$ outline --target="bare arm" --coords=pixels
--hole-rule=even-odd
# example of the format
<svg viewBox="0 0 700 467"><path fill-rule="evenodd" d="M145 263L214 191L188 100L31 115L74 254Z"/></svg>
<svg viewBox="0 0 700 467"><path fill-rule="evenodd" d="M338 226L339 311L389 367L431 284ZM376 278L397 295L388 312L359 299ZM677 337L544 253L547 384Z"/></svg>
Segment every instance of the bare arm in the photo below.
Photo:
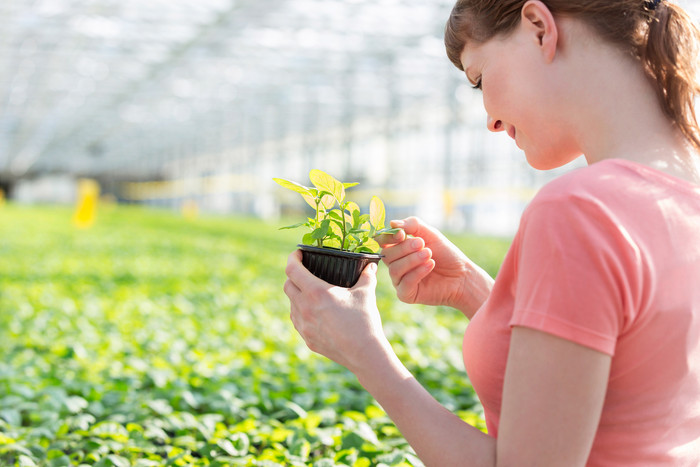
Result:
<svg viewBox="0 0 700 467"><path fill-rule="evenodd" d="M287 270L288 278L284 289L290 299L292 321L311 349L347 367L382 406L423 461L429 466L562 465L585 465L601 414L611 360L609 356L539 331L518 327L513 329L504 387L499 436L497 440L468 425L439 404L416 380L395 355L383 332L374 294L376 280L374 267L366 269L355 287L347 289L332 286L312 276L301 264L299 253L291 254Z"/></svg>
<svg viewBox="0 0 700 467"><path fill-rule="evenodd" d="M505 381L498 440L466 424L439 404L408 372L393 354L387 354L380 364L369 366L357 372L358 379L382 406L427 466L582 466L586 463L599 420L606 389L610 362L609 356L541 332L525 328L514 328Z"/></svg>

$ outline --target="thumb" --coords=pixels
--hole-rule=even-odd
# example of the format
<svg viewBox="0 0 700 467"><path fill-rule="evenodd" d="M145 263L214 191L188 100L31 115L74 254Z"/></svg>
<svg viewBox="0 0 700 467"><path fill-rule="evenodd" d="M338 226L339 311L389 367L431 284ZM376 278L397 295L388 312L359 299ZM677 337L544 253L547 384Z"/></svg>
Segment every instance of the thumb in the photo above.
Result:
<svg viewBox="0 0 700 467"><path fill-rule="evenodd" d="M376 289L377 279L376 275L377 271L377 264L372 262L365 267L353 289L357 288L368 287L372 289Z"/></svg>
<svg viewBox="0 0 700 467"><path fill-rule="evenodd" d="M397 223L396 227L401 227L407 235L411 235L429 240L435 239L439 236L438 232L432 227L425 223L422 219L413 216L402 220ZM392 221L392 227L394 222Z"/></svg>

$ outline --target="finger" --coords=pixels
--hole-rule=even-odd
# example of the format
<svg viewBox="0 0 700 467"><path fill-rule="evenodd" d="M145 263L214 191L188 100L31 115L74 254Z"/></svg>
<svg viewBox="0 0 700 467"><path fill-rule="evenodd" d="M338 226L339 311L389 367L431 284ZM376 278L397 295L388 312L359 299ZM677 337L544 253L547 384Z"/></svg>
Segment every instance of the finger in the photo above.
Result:
<svg viewBox="0 0 700 467"><path fill-rule="evenodd" d="M415 237L413 238L409 238L402 242L396 245L394 245L383 250L382 253L384 256L383 260L385 264L390 265L394 262L415 252L422 250L425 246L425 241L419 237Z"/></svg>
<svg viewBox="0 0 700 467"><path fill-rule="evenodd" d="M290 320L297 331L298 332L300 332L300 329L297 315L298 316L295 305L293 303L290 308Z"/></svg>
<svg viewBox="0 0 700 467"><path fill-rule="evenodd" d="M401 281L396 285L397 295L400 300L410 303L414 302L417 291L420 283L427 275L431 273L435 266L435 261L431 259L419 267L412 270L402 277Z"/></svg>
<svg viewBox="0 0 700 467"><path fill-rule="evenodd" d="M396 286L403 281L404 276L405 276L412 271L422 267L431 260L432 252L429 248L425 248L403 257L393 262L389 267L390 276L394 285Z"/></svg>
<svg viewBox="0 0 700 467"><path fill-rule="evenodd" d="M293 303L296 299L301 293L301 291L291 280L287 279L283 287L284 292Z"/></svg>
<svg viewBox="0 0 700 467"><path fill-rule="evenodd" d="M372 290L376 289L377 277L376 279L377 267L377 263L369 263L364 269L361 274L356 284L351 288L354 289L366 287Z"/></svg>
<svg viewBox="0 0 700 467"><path fill-rule="evenodd" d="M300 264L303 268L302 259L302 251L297 249L288 255L287 264L285 272L287 273L291 268L297 268Z"/></svg>
<svg viewBox="0 0 700 467"><path fill-rule="evenodd" d="M412 216L400 221L391 221L392 226L396 225L397 228L402 228L406 234L418 237L429 238L435 237L437 234L436 230L427 224L420 218Z"/></svg>
<svg viewBox="0 0 700 467"><path fill-rule="evenodd" d="M303 291L315 288L325 288L331 285L313 275L302 263L302 254L301 250L296 250L289 255L285 272L289 280L301 291Z"/></svg>
<svg viewBox="0 0 700 467"><path fill-rule="evenodd" d="M406 235L405 231L401 230L393 234L383 234L375 237L375 241L383 248L386 246L397 244L405 240L406 239Z"/></svg>

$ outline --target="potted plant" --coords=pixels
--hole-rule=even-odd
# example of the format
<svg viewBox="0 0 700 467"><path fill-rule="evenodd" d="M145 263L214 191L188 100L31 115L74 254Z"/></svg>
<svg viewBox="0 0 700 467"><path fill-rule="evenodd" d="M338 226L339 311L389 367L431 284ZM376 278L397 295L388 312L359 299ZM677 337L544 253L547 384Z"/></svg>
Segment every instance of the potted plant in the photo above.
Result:
<svg viewBox="0 0 700 467"><path fill-rule="evenodd" d="M309 231L302 236L302 243L298 245L302 252L302 264L316 276L332 284L344 287L352 287L357 281L363 269L371 262L378 263L382 255L378 253L380 248L374 237L381 234L393 234L401 229L385 228L385 208L380 198L376 196L371 197L368 214L362 214L358 205L354 202L346 199L346 189L357 185L357 183L343 183L323 171L315 169L308 175L314 187L307 187L292 181L278 178L272 179L283 187L299 193L303 198L315 211L315 215L303 222L280 228L287 229L306 227Z"/></svg>

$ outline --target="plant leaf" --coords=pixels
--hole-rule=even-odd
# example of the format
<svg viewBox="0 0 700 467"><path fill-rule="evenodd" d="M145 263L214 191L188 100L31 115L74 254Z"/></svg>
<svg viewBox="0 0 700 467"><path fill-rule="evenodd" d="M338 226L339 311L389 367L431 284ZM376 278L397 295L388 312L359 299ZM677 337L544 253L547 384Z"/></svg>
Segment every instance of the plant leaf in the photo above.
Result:
<svg viewBox="0 0 700 467"><path fill-rule="evenodd" d="M317 242L316 241L312 236L312 233L308 233L304 235L302 239L302 243L305 245L313 245Z"/></svg>
<svg viewBox="0 0 700 467"><path fill-rule="evenodd" d="M394 234L399 232L403 229L399 228L384 228L376 231L375 236L385 234Z"/></svg>
<svg viewBox="0 0 700 467"><path fill-rule="evenodd" d="M307 204L313 208L315 211L317 207L316 204L315 197L307 194L302 194L303 199L305 200Z"/></svg>
<svg viewBox="0 0 700 467"><path fill-rule="evenodd" d="M331 219L331 223L330 228L331 226L331 232L340 238L338 239L342 238L342 222L334 219Z"/></svg>
<svg viewBox="0 0 700 467"><path fill-rule="evenodd" d="M358 204L352 201L348 201L345 205L345 210L349 212L352 216L356 212L360 213L360 208Z"/></svg>
<svg viewBox="0 0 700 467"><path fill-rule="evenodd" d="M308 225L308 222L301 222L293 225L287 226L285 226L278 229L280 230L290 229L299 228L297 227Z"/></svg>
<svg viewBox="0 0 700 467"><path fill-rule="evenodd" d="M278 178L273 178L273 180L281 186L301 194L305 194L312 195L309 188L292 181L284 179Z"/></svg>
<svg viewBox="0 0 700 467"><path fill-rule="evenodd" d="M323 245L329 247L341 249L341 238L335 235L331 235L331 236L325 239L324 240Z"/></svg>
<svg viewBox="0 0 700 467"><path fill-rule="evenodd" d="M375 229L380 229L384 228L385 216L386 214L384 205L380 198L376 196L373 196L370 202L370 222Z"/></svg>
<svg viewBox="0 0 700 467"><path fill-rule="evenodd" d="M320 190L325 191L333 195L338 202L342 204L345 194L344 184L339 181L330 175L318 169L312 169L310 172L309 177L313 184Z"/></svg>
<svg viewBox="0 0 700 467"><path fill-rule="evenodd" d="M381 248L379 244L374 240L373 239L369 239L363 243L363 247L368 249L370 251L367 251L373 253L377 253L379 252Z"/></svg>
<svg viewBox="0 0 700 467"><path fill-rule="evenodd" d="M326 219L321 222L321 225L312 232L311 233L312 238L316 240L321 240L328 235L331 223L331 219Z"/></svg>

